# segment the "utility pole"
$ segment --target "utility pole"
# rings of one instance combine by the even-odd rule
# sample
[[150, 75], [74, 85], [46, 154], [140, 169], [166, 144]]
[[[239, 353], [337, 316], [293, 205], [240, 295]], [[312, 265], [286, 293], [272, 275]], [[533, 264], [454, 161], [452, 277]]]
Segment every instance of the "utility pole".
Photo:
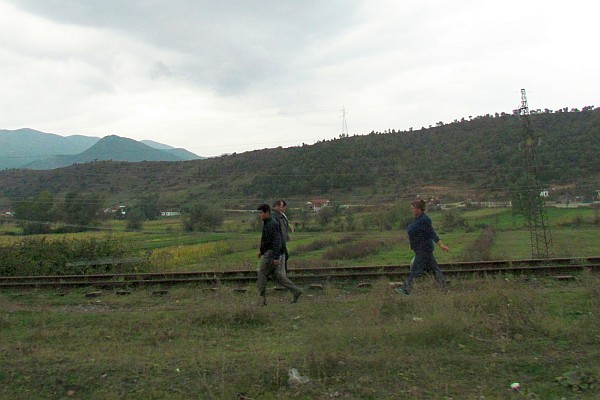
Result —
[[520, 119], [522, 124], [524, 183], [519, 194], [522, 202], [523, 210], [530, 233], [531, 251], [533, 258], [549, 258], [549, 249], [552, 245], [545, 204], [545, 199], [541, 196], [542, 187], [538, 178], [538, 171], [536, 157], [536, 149], [539, 139], [535, 134], [531, 124], [529, 111], [525, 89], [521, 89], [521, 104], [519, 110]]
[[342, 113], [342, 130], [341, 135], [344, 136], [348, 136], [348, 130], [346, 118], [346, 112], [345, 107], [344, 105], [341, 111]]

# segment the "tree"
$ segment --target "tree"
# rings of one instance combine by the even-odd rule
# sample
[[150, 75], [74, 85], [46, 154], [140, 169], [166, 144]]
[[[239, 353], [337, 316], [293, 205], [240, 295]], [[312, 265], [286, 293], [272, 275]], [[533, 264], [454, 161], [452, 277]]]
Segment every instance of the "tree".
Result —
[[145, 218], [144, 212], [139, 208], [133, 208], [127, 211], [126, 218], [126, 229], [130, 231], [138, 231], [142, 229], [143, 222]]
[[224, 211], [213, 206], [200, 202], [195, 202], [183, 207], [183, 225], [185, 230], [190, 231], [205, 231], [214, 230], [220, 227], [225, 219]]
[[72, 225], [71, 230], [75, 231], [80, 230], [84, 230], [86, 227], [96, 225], [100, 218], [100, 213], [104, 200], [104, 196], [99, 193], [89, 193], [69, 192], [65, 197], [63, 206], [59, 212], [60, 220], [68, 224]]
[[15, 207], [15, 216], [23, 230], [23, 234], [41, 234], [50, 232], [50, 223], [53, 219], [53, 215], [52, 211], [54, 203], [54, 197], [49, 191], [41, 191], [37, 198], [31, 198], [17, 203]]
[[140, 206], [139, 208], [147, 220], [156, 220], [160, 216], [159, 197], [159, 193], [151, 193], [145, 195], [140, 198]]

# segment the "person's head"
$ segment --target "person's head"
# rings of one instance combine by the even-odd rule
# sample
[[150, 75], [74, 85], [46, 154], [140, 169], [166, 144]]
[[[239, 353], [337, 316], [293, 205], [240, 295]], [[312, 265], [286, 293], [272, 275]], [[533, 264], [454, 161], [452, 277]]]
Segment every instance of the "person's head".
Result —
[[265, 220], [269, 218], [271, 213], [271, 209], [268, 204], [261, 204], [257, 209], [259, 212], [259, 218], [264, 221]]
[[416, 217], [423, 213], [425, 210], [425, 201], [421, 199], [412, 202], [411, 204], [413, 215]]
[[280, 199], [278, 200], [276, 200], [273, 204], [272, 209], [278, 212], [283, 212], [285, 211], [286, 203], [284, 200]]

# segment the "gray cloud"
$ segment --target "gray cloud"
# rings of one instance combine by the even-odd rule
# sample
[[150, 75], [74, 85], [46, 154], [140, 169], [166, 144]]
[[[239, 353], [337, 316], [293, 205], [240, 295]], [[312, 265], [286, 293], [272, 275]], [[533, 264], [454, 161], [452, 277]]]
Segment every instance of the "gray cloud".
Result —
[[26, 126], [55, 133], [100, 136], [110, 132], [138, 139], [161, 141], [206, 155], [271, 146], [301, 144], [338, 136], [341, 128], [340, 109], [345, 106], [350, 133], [415, 128], [475, 115], [513, 110], [520, 102], [519, 88], [527, 88], [532, 108], [580, 107], [598, 103], [600, 58], [594, 50], [600, 2], [576, 0], [568, 4], [542, 1], [500, 0], [413, 1], [407, 0], [258, 1], [58, 0], [0, 0], [0, 74], [4, 80], [0, 97], [0, 128], [14, 129]]
[[225, 94], [236, 94], [264, 80], [282, 74], [286, 74], [296, 58], [301, 58], [306, 47], [316, 42], [325, 41], [344, 31], [358, 19], [357, 10], [358, 1], [337, 0], [325, 2], [313, 0], [299, 2], [290, 0], [249, 2], [232, 0], [218, 1], [173, 0], [168, 2], [140, 0], [107, 0], [103, 1], [87, 0], [11, 0], [12, 4], [26, 11], [61, 23], [115, 30], [136, 39], [165, 50], [178, 52], [185, 56], [181, 65], [162, 65], [172, 73]]

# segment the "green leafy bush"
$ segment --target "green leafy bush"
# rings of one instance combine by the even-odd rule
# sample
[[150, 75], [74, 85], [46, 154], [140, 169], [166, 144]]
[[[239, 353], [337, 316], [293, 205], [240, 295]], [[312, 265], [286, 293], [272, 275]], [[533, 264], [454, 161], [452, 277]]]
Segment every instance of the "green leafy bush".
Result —
[[[32, 275], [58, 275], [82, 273], [81, 267], [69, 264], [82, 260], [91, 260], [110, 257], [122, 257], [134, 254], [134, 249], [127, 249], [123, 242], [111, 236], [103, 238], [67, 239], [49, 240], [44, 237], [30, 237], [6, 246], [0, 246], [0, 275], [5, 276]], [[98, 272], [93, 270], [87, 272]]]

